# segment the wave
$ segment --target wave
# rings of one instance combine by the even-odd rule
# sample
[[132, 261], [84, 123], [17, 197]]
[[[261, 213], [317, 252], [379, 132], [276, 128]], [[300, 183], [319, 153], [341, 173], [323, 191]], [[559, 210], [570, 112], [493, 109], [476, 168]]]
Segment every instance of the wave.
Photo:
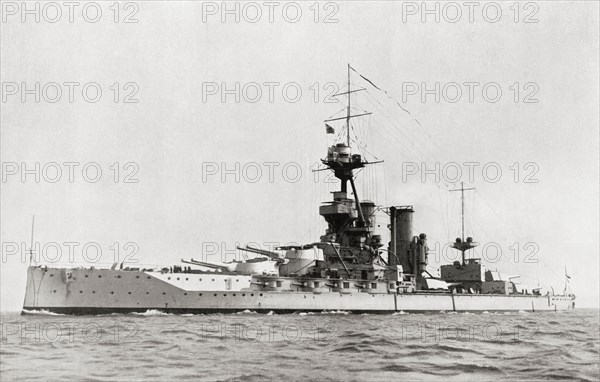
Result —
[[463, 364], [447, 365], [439, 370], [423, 370], [423, 372], [427, 374], [440, 375], [447, 375], [450, 370], [450, 372], [454, 371], [460, 373], [479, 373], [496, 374], [502, 372], [500, 368], [490, 365], [483, 365], [471, 363], [472, 364]]
[[29, 310], [23, 309], [22, 312], [22, 314], [27, 315], [41, 315], [60, 316], [66, 316], [66, 314], [62, 314], [48, 311], [48, 310], [41, 309], [43, 310]]
[[336, 314], [347, 315], [351, 313], [347, 311], [338, 310], [334, 311], [329, 311], [325, 310], [320, 313], [322, 314]]
[[130, 313], [133, 315], [150, 317], [153, 316], [172, 316], [173, 314], [153, 309], [151, 309], [144, 312], [136, 312]]
[[460, 347], [443, 344], [440, 344], [435, 346], [435, 350], [440, 350], [445, 352], [454, 353], [464, 353], [481, 354], [483, 354], [478, 351], [474, 350], [470, 348]]
[[350, 343], [331, 350], [330, 349], [329, 353], [358, 353], [362, 354], [371, 353], [375, 354], [378, 353], [377, 350], [373, 349], [369, 346], [365, 346], [364, 344], [354, 344]]
[[247, 309], [246, 310], [239, 312], [235, 313], [238, 314], [257, 314], [257, 312], [256, 311], [252, 311]]
[[386, 365], [382, 367], [381, 368], [382, 371], [401, 373], [411, 372], [415, 371], [412, 367], [401, 365], [396, 364], [392, 364], [390, 365]]

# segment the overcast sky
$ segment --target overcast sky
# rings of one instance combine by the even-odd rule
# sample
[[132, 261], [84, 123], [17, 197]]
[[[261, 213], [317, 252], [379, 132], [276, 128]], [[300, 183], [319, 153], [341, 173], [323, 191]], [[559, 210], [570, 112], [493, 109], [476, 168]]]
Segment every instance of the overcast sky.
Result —
[[[171, 264], [188, 257], [216, 260], [232, 252], [236, 243], [307, 243], [318, 241], [324, 229], [317, 207], [338, 187], [322, 174], [310, 170], [325, 154], [333, 136], [325, 135], [324, 118], [340, 116], [341, 105], [327, 96], [346, 89], [348, 62], [372, 84], [352, 72], [352, 89], [363, 88], [353, 112], [370, 111], [373, 115], [356, 120], [355, 130], [367, 158], [386, 160], [358, 177], [359, 193], [381, 205], [415, 205], [415, 233], [427, 232], [432, 249], [460, 235], [460, 195], [448, 192], [462, 181], [477, 190], [466, 192], [468, 234], [481, 244], [476, 255], [488, 260], [487, 267], [512, 275], [522, 272], [524, 284], [549, 286], [562, 291], [566, 266], [579, 306], [598, 306], [599, 151], [598, 3], [593, 1], [508, 3], [480, 3], [472, 8], [428, 2], [431, 13], [424, 12], [420, 2], [388, 2], [254, 3], [248, 7], [241, 3], [229, 3], [230, 14], [219, 3], [144, 1], [112, 6], [112, 2], [83, 3], [70, 14], [66, 5], [57, 10], [39, 2], [39, 13], [26, 14], [19, 3], [3, 3], [1, 30], [1, 159], [2, 163], [1, 228], [2, 251], [1, 310], [20, 310], [23, 301], [27, 263], [12, 245], [30, 241], [31, 219], [35, 213], [35, 240], [49, 261], [61, 249], [60, 264], [68, 264], [69, 245], [74, 249], [73, 262], [85, 263], [99, 247], [103, 253], [98, 263], [110, 263], [127, 255], [143, 264]], [[430, 254], [430, 266], [434, 271], [442, 260], [439, 252]], [[440, 178], [423, 172], [423, 163], [435, 172], [437, 162]], [[493, 247], [502, 249], [502, 259], [494, 259]], [[463, 173], [460, 180], [455, 178], [456, 163]], [[338, 134], [342, 124], [332, 123]]]

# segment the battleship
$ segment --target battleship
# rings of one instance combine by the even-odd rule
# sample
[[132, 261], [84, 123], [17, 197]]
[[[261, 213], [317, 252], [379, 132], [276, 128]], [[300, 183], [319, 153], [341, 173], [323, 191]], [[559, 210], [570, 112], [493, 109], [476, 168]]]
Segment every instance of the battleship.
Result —
[[[415, 211], [412, 205], [377, 206], [373, 201], [361, 200], [357, 191], [356, 172], [379, 162], [367, 160], [351, 146], [350, 130], [354, 119], [371, 113], [352, 114], [351, 94], [365, 89], [351, 89], [350, 76], [353, 69], [348, 64], [348, 86], [345, 92], [335, 94], [348, 98], [345, 116], [325, 120], [327, 134], [335, 130], [328, 124], [334, 121], [344, 123], [340, 140], [328, 147], [322, 170], [331, 171], [339, 183], [339, 190], [333, 192], [333, 199], [319, 206], [319, 213], [327, 224], [326, 232], [317, 241], [303, 245], [287, 245], [268, 250], [249, 246], [238, 247], [240, 251], [255, 255], [251, 258], [218, 264], [194, 259], [182, 259], [179, 265], [163, 267], [133, 267], [115, 263], [111, 268], [81, 267], [51, 267], [33, 263], [28, 266], [23, 312], [42, 311], [65, 314], [96, 314], [142, 312], [154, 310], [172, 313], [229, 313], [246, 311], [283, 313], [337, 311], [357, 313], [431, 312], [555, 311], [575, 309], [575, 296], [566, 288], [561, 295], [553, 291], [542, 292], [539, 287], [527, 291], [511, 278], [487, 269], [480, 259], [465, 256], [478, 244], [470, 237], [465, 237], [464, 220], [464, 191], [468, 190], [461, 183], [462, 217], [462, 234], [450, 245], [460, 253], [460, 260], [440, 267], [439, 274], [434, 275], [427, 271], [429, 250], [426, 233], [414, 234], [412, 221]], [[388, 228], [389, 240], [386, 244], [377, 228], [382, 224]]]

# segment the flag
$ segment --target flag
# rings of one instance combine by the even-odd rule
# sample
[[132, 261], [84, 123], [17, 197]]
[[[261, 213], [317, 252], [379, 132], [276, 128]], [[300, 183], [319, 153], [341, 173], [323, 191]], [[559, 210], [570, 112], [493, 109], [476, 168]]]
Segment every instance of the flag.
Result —
[[325, 124], [326, 128], [326, 133], [329, 134], [333, 134], [335, 133], [335, 129], [328, 124]]

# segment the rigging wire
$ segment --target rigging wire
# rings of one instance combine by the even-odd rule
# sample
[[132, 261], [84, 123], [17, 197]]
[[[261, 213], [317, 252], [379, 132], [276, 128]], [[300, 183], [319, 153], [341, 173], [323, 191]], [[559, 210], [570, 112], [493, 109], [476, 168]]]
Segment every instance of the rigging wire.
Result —
[[[517, 232], [512, 229], [512, 225], [506, 222], [498, 213], [486, 199], [482, 192], [478, 192], [480, 197], [485, 203], [488, 207], [498, 218], [500, 220], [505, 224], [505, 226], [509, 228], [514, 236], [520, 241], [519, 245], [529, 242], [531, 240], [526, 240]], [[551, 272], [558, 280], [562, 280], [563, 277], [559, 275], [541, 259], [537, 259], [539, 264], [540, 264]]]
[[[381, 115], [385, 121], [381, 124], [379, 119], [369, 117], [369, 123], [376, 123], [381, 129], [370, 129], [360, 120], [348, 126], [352, 134], [351, 140], [363, 154], [367, 154], [378, 160], [377, 156], [370, 152], [369, 148], [374, 147], [374, 135], [382, 135], [385, 139], [381, 141], [393, 148], [395, 153], [407, 159], [409, 154], [416, 157], [439, 163], [438, 156], [414, 134], [411, 129], [406, 130], [402, 121], [397, 116], [388, 112], [380, 101], [366, 88], [365, 100], [375, 108], [385, 110]], [[370, 166], [363, 171], [358, 171], [356, 175], [363, 177], [363, 195], [375, 200], [378, 193], [376, 178], [377, 168]], [[438, 145], [427, 130], [412, 114], [396, 101], [384, 90], [380, 88], [353, 68], [351, 69], [381, 93], [382, 92], [399, 107], [402, 111], [410, 116], [415, 124], [419, 126], [428, 139], [429, 143], [435, 146], [443, 152], [443, 148]], [[454, 213], [457, 205], [452, 197], [452, 208], [450, 205], [448, 193], [445, 191], [445, 204], [446, 208], [445, 221], [447, 238], [450, 239], [450, 219], [449, 212], [451, 208]], [[471, 208], [470, 214], [466, 214], [466, 227], [472, 236], [475, 236], [475, 210]], [[510, 226], [487, 201], [480, 192], [476, 190], [479, 196], [499, 219], [508, 227]], [[438, 190], [438, 197], [441, 212], [443, 209], [443, 199], [439, 194], [442, 188], [438, 183], [434, 184]], [[388, 195], [384, 164], [382, 170], [384, 174], [384, 197], [386, 204]], [[471, 195], [467, 202], [474, 207], [476, 195]], [[338, 129], [337, 141], [343, 138], [344, 129]], [[457, 231], [456, 237], [461, 235], [460, 224], [455, 224]], [[515, 265], [501, 257], [502, 261], [506, 262], [514, 269]], [[445, 180], [441, 182], [448, 190], [450, 186]], [[480, 226], [481, 230], [490, 237], [483, 226]], [[336, 115], [347, 109], [341, 109]], [[550, 267], [552, 274], [557, 274]], [[384, 122], [386, 121], [390, 124], [391, 128]], [[354, 106], [351, 110], [358, 110]], [[351, 86], [346, 91], [350, 91]]]
[[443, 148], [438, 145], [437, 144], [424, 126], [414, 116], [397, 101], [385, 90], [380, 88], [376, 85], [370, 80], [364, 76], [355, 69], [351, 67], [349, 68], [356, 73], [375, 88], [381, 92], [382, 92], [392, 101], [404, 112], [410, 116], [414, 121], [423, 131], [428, 137], [434, 145], [438, 147], [438, 149], [443, 151]]

